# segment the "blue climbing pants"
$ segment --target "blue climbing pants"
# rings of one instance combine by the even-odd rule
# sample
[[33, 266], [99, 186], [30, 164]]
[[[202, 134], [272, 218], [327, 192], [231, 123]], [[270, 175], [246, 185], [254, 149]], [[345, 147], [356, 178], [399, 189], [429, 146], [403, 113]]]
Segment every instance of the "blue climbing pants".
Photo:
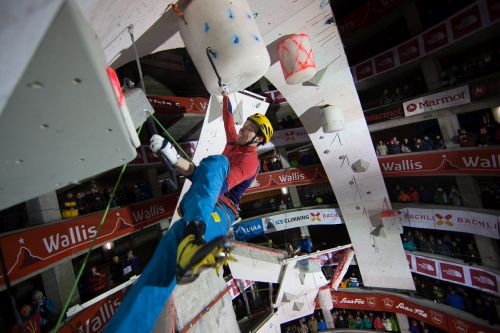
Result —
[[156, 249], [154, 254], [138, 280], [128, 293], [119, 308], [105, 328], [105, 332], [151, 332], [161, 311], [176, 286], [176, 266], [177, 248], [183, 237], [186, 223], [193, 220], [199, 220], [204, 221], [206, 225], [205, 240], [208, 242], [219, 236], [227, 234], [229, 227], [236, 217], [233, 211], [224, 204], [218, 202], [218, 196], [229, 171], [229, 163], [227, 157], [220, 155], [215, 155], [204, 158], [195, 170], [192, 179], [192, 185], [183, 198], [180, 205], [183, 217], [171, 226], [162, 238]]

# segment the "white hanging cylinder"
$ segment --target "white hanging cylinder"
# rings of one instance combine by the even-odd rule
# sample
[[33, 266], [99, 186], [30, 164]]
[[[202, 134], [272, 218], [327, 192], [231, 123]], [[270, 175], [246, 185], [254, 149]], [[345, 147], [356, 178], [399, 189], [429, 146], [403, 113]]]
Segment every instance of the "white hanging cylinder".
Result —
[[344, 117], [342, 109], [338, 107], [330, 105], [325, 105], [320, 111], [320, 116], [321, 116], [323, 132], [326, 133], [330, 133], [342, 130], [344, 129]]
[[279, 57], [286, 83], [292, 85], [302, 83], [314, 77], [317, 70], [312, 51], [311, 43], [308, 34], [295, 34], [286, 38], [279, 44], [278, 49]]
[[264, 41], [259, 31], [250, 8], [245, 0], [190, 0], [183, 10], [184, 16], [178, 19], [178, 25], [180, 34], [208, 92], [217, 95], [221, 93], [217, 77], [205, 51], [209, 47], [214, 51], [211, 55], [222, 81], [228, 88], [230, 92], [236, 92], [249, 86], [262, 77], [267, 71], [270, 65], [270, 58]]
[[491, 110], [493, 114], [494, 120], [498, 123], [500, 123], [500, 106], [496, 106], [498, 107], [493, 107]]

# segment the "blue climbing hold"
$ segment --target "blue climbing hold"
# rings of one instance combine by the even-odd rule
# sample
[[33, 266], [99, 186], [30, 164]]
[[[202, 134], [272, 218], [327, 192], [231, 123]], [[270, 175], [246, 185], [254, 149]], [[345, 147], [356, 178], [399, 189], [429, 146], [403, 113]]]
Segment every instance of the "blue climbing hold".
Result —
[[204, 27], [204, 32], [208, 32], [209, 30], [209, 26], [207, 22], [205, 22]]
[[252, 18], [252, 14], [248, 12], [246, 14], [248, 19], [251, 19]]
[[231, 9], [232, 8], [228, 8], [227, 15], [229, 19], [234, 19], [234, 16]]
[[260, 38], [255, 34], [253, 34], [253, 37], [256, 42], [260, 42]]
[[238, 36], [235, 34], [234, 34], [232, 38], [233, 45], [234, 44], [238, 44], [240, 40]]

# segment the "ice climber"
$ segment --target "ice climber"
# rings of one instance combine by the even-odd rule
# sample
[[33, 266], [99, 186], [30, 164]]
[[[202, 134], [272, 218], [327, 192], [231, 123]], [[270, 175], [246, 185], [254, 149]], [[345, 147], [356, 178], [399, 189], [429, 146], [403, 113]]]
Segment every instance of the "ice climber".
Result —
[[222, 155], [215, 155], [204, 158], [197, 167], [180, 157], [169, 141], [158, 135], [152, 135], [150, 147], [154, 154], [162, 154], [177, 170], [190, 178], [193, 183], [180, 202], [181, 219], [173, 223], [160, 242], [152, 258], [139, 279], [129, 292], [120, 307], [106, 327], [105, 332], [124, 332], [151, 331], [164, 305], [177, 283], [187, 283], [197, 278], [201, 269], [220, 266], [227, 256], [223, 252], [228, 248], [227, 234], [230, 225], [238, 217], [240, 198], [253, 181], [259, 169], [257, 146], [268, 142], [273, 134], [273, 128], [267, 117], [257, 113], [249, 117], [238, 133], [235, 128], [231, 104], [228, 97], [225, 93], [223, 99], [223, 118], [227, 142]]

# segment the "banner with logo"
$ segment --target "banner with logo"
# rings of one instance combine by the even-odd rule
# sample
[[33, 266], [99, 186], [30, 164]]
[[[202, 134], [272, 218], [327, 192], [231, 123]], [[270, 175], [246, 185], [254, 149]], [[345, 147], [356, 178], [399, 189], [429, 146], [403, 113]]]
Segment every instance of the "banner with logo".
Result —
[[248, 189], [246, 193], [252, 193], [271, 190], [289, 186], [307, 185], [323, 183], [329, 181], [321, 164], [316, 165], [300, 168], [292, 168], [266, 173], [258, 174]]
[[388, 107], [381, 107], [364, 112], [365, 119], [368, 125], [377, 123], [393, 119], [396, 119], [404, 117], [404, 115], [401, 109], [401, 103], [396, 105], [392, 105]]
[[255, 219], [248, 221], [248, 220], [244, 222], [233, 225], [232, 229], [235, 239], [241, 241], [245, 241], [260, 235], [264, 234], [264, 228], [262, 223], [262, 219]]
[[459, 263], [446, 261], [417, 255], [408, 252], [406, 253], [410, 268], [412, 272], [427, 276], [452, 283], [458, 284], [483, 291], [492, 294], [496, 296], [500, 296], [500, 291], [499, 287], [500, 283], [500, 275], [492, 271], [491, 272], [481, 268], [464, 265]]
[[[447, 332], [458, 333], [492, 333], [496, 331], [491, 328], [479, 325], [475, 323], [459, 317], [456, 317], [443, 311], [435, 310], [414, 302], [405, 297], [389, 294], [366, 293], [332, 292], [332, 297], [334, 308], [388, 312], [403, 314], [411, 318], [422, 321]], [[320, 309], [319, 301], [316, 301], [316, 308]]]
[[78, 332], [93, 333], [102, 332], [103, 328], [110, 320], [120, 305], [125, 295], [124, 290], [122, 289], [83, 310], [65, 323], [59, 331], [59, 333], [74, 333]]
[[413, 208], [404, 208], [399, 210], [403, 225], [409, 227], [449, 231], [454, 232], [460, 232], [479, 235], [496, 239], [500, 239], [499, 227], [500, 225], [500, 216], [490, 214], [460, 210], [431, 209]]
[[186, 113], [205, 114], [207, 110], [208, 106], [208, 99], [199, 97], [189, 97], [167, 96], [148, 96], [148, 99], [155, 111], [155, 113], [162, 114], [169, 114], [169, 115], [181, 113]]
[[[351, 71], [355, 81], [361, 81], [387, 71], [408, 63], [451, 45], [464, 38], [491, 26], [497, 22], [500, 18], [497, 1], [492, 0], [479, 0], [461, 10], [457, 13], [437, 24], [420, 34], [394, 47], [384, 51], [362, 62], [351, 67]], [[342, 29], [340, 24], [339, 29]]]
[[309, 209], [284, 213], [262, 218], [262, 221], [265, 233], [270, 233], [303, 226], [326, 225], [331, 225], [342, 224], [343, 222], [340, 216], [338, 209], [330, 208], [323, 208], [321, 209]]
[[454, 150], [450, 149], [437, 151], [422, 152], [411, 154], [383, 156], [379, 157], [379, 163], [384, 177], [400, 177], [411, 176], [434, 175], [486, 175], [497, 176], [500, 172], [500, 148], [479, 147], [471, 149], [458, 149]]
[[264, 93], [268, 98], [269, 99], [268, 102], [279, 104], [287, 102], [286, 101], [286, 100], [283, 96], [280, 91], [276, 90], [272, 91], [264, 92]]
[[460, 105], [471, 103], [468, 86], [467, 85], [456, 88], [429, 95], [422, 96], [416, 99], [410, 100], [403, 103], [404, 112], [406, 117], [412, 116], [426, 112], [438, 110]]
[[[15, 281], [50, 266], [64, 259], [75, 255], [89, 248], [103, 214], [103, 211], [97, 213], [74, 218], [51, 224], [43, 225], [28, 229], [19, 231], [0, 238], [0, 244], [4, 257], [7, 272], [11, 281]], [[127, 207], [111, 209], [108, 213], [96, 243], [98, 245], [132, 233], [145, 227], [171, 217], [175, 208], [179, 194], [175, 194], [131, 205]], [[0, 278], [0, 285], [4, 283], [2, 274]]]

